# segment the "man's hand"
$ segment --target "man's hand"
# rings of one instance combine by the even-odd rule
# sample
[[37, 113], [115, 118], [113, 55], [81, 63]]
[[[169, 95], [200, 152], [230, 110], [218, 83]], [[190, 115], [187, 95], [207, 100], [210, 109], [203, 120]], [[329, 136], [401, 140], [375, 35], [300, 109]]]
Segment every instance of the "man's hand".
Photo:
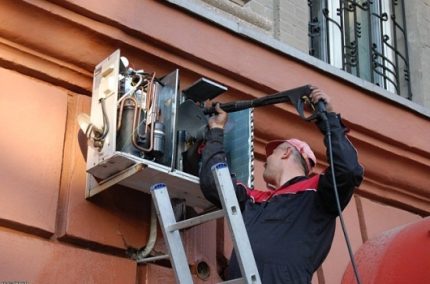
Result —
[[210, 129], [215, 128], [219, 128], [223, 129], [226, 123], [228, 118], [228, 114], [220, 108], [220, 104], [218, 102], [215, 107], [217, 114], [209, 118], [208, 124]]
[[317, 87], [313, 86], [311, 86], [312, 91], [310, 95], [308, 96], [310, 97], [313, 104], [317, 104], [319, 100], [325, 101], [327, 113], [328, 112], [334, 112], [333, 107], [331, 103], [330, 98], [327, 94]]

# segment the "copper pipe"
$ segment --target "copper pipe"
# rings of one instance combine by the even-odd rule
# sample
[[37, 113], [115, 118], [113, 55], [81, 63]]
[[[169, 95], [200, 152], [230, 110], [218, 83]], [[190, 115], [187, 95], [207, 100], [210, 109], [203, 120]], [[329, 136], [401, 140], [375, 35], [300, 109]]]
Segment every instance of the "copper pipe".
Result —
[[[136, 136], [140, 135], [139, 130], [136, 126], [137, 123], [140, 123], [140, 116], [141, 112], [137, 113], [135, 111], [135, 118], [133, 124], [133, 128], [136, 132], [137, 130], [137, 135], [133, 134], [133, 138], [132, 141], [135, 147], [145, 152], [149, 152], [153, 150], [154, 139], [154, 135], [155, 127], [156, 117], [151, 117], [150, 130], [150, 137], [149, 146], [148, 148], [144, 148], [139, 146], [136, 141]], [[155, 102], [156, 102], [155, 97], [155, 93], [156, 88], [154, 83], [155, 79], [155, 71], [152, 76], [150, 81], [148, 83], [147, 98], [150, 102], [146, 104], [147, 112], [147, 116], [146, 120], [147, 122], [145, 128], [145, 133], [148, 133], [148, 126], [149, 128], [148, 119], [148, 115], [152, 116], [154, 111], [150, 112], [152, 102], [153, 103], [154, 102], [153, 110], [156, 107]]]
[[[126, 98], [121, 99], [120, 103], [119, 110], [117, 125], [117, 132], [121, 128], [121, 124], [124, 106], [126, 101], [131, 100], [135, 107], [134, 114], [133, 123], [132, 130], [133, 128], [132, 138], [132, 142], [135, 147], [140, 150], [145, 152], [149, 152], [153, 150], [155, 125], [156, 117], [151, 117], [151, 124], [146, 123], [145, 130], [147, 134], [149, 125], [150, 125], [150, 136], [149, 147], [147, 148], [142, 147], [137, 143], [136, 139], [140, 134], [139, 129], [138, 129], [141, 117], [141, 108], [135, 98], [131, 96], [127, 96]], [[148, 83], [147, 97], [147, 101], [146, 105], [147, 113], [152, 116], [154, 111], [149, 113], [151, 107], [151, 103], [156, 101], [155, 98], [155, 87], [154, 83], [155, 79], [155, 71], [151, 77], [150, 81]], [[148, 117], [146, 119], [148, 122]]]
[[119, 111], [117, 123], [117, 130], [115, 131], [119, 131], [120, 127], [121, 129], [121, 124], [123, 111], [125, 99], [120, 102]]
[[132, 141], [133, 145], [138, 149], [145, 152], [149, 152], [153, 150], [154, 131], [155, 127], [155, 121], [154, 119], [151, 123], [150, 140], [150, 144], [148, 148], [146, 148], [139, 146], [136, 140], [137, 134], [139, 133], [136, 124], [137, 126], [138, 121], [140, 121], [140, 109], [138, 106], [137, 102], [133, 97], [129, 99], [133, 99], [136, 105], [135, 110], [133, 122], [133, 126]]
[[[147, 113], [150, 113], [150, 110], [152, 103], [156, 101], [155, 98], [155, 89], [156, 89], [154, 84], [155, 78], [156, 73], [154, 72], [148, 84], [147, 96], [148, 100], [146, 105], [146, 109]], [[148, 124], [146, 124], [145, 131], [146, 133], [148, 130]], [[148, 122], [148, 119], [147, 120]]]
[[139, 81], [135, 84], [137, 85], [133, 87], [116, 102], [118, 103], [119, 101], [120, 105], [119, 107], [120, 111], [118, 117], [117, 127], [117, 131], [119, 130], [121, 126], [122, 114], [124, 106], [124, 101], [128, 98], [136, 91], [140, 84], [141, 85], [143, 81], [142, 75], [141, 77], [139, 74]]
[[120, 102], [121, 102], [126, 98], [131, 96], [137, 89], [142, 83], [143, 81], [143, 77], [140, 75], [136, 75], [139, 76], [139, 81], [126, 93], [121, 97], [118, 99], [117, 103]]
[[138, 112], [140, 112], [140, 109], [138, 105], [137, 100], [133, 97], [128, 97], [121, 101], [120, 108], [119, 120], [117, 129], [119, 130], [121, 126], [122, 114], [125, 102], [127, 101], [131, 101], [134, 105], [134, 112], [132, 130], [133, 128], [133, 133], [131, 134], [133, 146], [140, 150], [145, 152], [153, 150], [152, 149], [152, 142], [150, 148], [147, 149], [140, 146], [138, 144], [136, 140], [136, 134], [135, 136], [136, 128], [136, 119], [138, 115]]
[[[154, 72], [150, 80], [147, 84], [146, 101], [145, 107], [147, 115], [149, 112], [151, 103], [154, 99], [153, 96], [154, 98], [155, 91], [152, 91], [156, 89], [153, 87], [155, 78], [155, 72]], [[140, 124], [141, 113], [140, 111], [138, 114], [138, 121]], [[138, 137], [141, 136], [142, 136], [139, 131], [139, 129], [136, 129]], [[147, 133], [148, 129], [148, 124], [146, 124], [145, 127], [145, 133]], [[143, 89], [142, 87], [142, 91], [143, 93]], [[147, 117], [146, 120], [148, 121]]]

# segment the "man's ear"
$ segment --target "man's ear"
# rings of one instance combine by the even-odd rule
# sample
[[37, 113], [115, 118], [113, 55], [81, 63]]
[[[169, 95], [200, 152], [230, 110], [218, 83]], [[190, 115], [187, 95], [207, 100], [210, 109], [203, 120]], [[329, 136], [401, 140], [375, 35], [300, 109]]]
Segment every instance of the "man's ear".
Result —
[[291, 154], [292, 156], [293, 152], [292, 147], [291, 149], [290, 147], [286, 149], [283, 153], [281, 157], [281, 159], [287, 159]]

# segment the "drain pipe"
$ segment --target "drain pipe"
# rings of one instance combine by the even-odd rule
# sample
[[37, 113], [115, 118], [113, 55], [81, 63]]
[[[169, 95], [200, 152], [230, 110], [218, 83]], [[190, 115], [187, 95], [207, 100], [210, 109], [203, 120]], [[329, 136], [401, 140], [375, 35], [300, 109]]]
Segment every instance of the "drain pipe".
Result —
[[157, 216], [154, 203], [153, 203], [151, 199], [151, 205], [150, 226], [150, 231], [148, 240], [146, 245], [143, 250], [139, 250], [136, 256], [137, 263], [141, 261], [150, 254], [154, 247], [157, 239]]

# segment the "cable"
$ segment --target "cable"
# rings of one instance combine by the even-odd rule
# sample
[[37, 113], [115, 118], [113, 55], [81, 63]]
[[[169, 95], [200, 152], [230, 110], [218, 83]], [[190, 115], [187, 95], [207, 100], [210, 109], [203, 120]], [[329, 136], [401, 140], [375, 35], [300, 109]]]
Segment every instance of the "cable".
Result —
[[323, 120], [326, 126], [326, 134], [328, 142], [329, 161], [331, 170], [331, 175], [333, 182], [333, 186], [336, 203], [337, 208], [340, 221], [347, 247], [357, 284], [361, 284], [361, 282], [358, 271], [353, 254], [349, 238], [344, 221], [342, 212], [338, 193], [337, 188], [337, 184], [335, 176], [335, 171], [334, 167], [333, 156], [331, 136], [331, 131], [330, 127], [325, 111], [320, 106], [320, 100], [318, 103], [318, 107], [320, 111], [319, 116], [321, 120]]

